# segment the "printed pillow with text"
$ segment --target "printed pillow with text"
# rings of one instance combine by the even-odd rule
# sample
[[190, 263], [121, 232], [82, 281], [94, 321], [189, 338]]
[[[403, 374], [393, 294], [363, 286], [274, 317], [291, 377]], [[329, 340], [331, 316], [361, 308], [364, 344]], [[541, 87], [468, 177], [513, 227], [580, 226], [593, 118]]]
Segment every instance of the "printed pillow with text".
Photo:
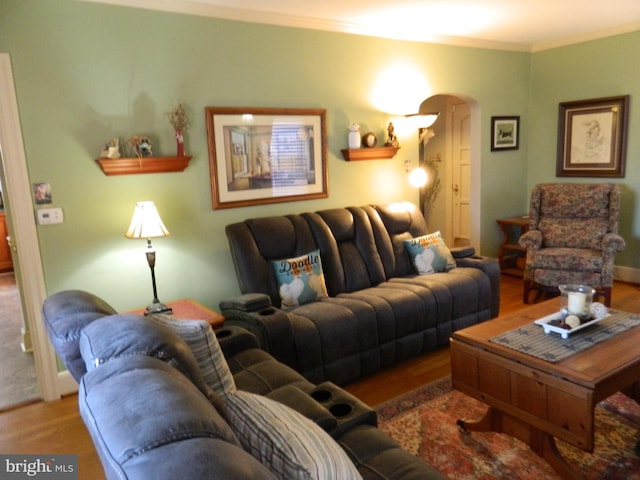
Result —
[[404, 244], [413, 262], [416, 269], [420, 275], [425, 275], [452, 269], [456, 266], [455, 261], [444, 241], [439, 231], [437, 232], [408, 240], [404, 240]]
[[309, 303], [328, 296], [324, 278], [319, 250], [315, 250], [299, 257], [274, 261], [272, 263], [278, 283], [282, 308], [289, 308]]

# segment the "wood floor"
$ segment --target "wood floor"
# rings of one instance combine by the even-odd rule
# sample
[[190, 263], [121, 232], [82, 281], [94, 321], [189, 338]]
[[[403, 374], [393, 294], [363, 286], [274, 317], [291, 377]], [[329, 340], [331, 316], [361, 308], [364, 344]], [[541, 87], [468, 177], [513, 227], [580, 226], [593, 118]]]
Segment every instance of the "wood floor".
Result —
[[[0, 452], [4, 454], [16, 453], [27, 454], [77, 454], [79, 459], [79, 478], [96, 480], [105, 479], [102, 468], [88, 433], [79, 415], [76, 395], [71, 395], [60, 400], [45, 403], [41, 402], [0, 413]], [[444, 348], [391, 368], [364, 380], [349, 385], [345, 388], [370, 405], [374, 406], [450, 374], [450, 365], [448, 349]], [[512, 312], [525, 307], [522, 301], [522, 281], [516, 278], [503, 275], [501, 290], [501, 314]], [[634, 312], [640, 313], [640, 286], [621, 283], [616, 283], [613, 290], [613, 307], [632, 306]]]

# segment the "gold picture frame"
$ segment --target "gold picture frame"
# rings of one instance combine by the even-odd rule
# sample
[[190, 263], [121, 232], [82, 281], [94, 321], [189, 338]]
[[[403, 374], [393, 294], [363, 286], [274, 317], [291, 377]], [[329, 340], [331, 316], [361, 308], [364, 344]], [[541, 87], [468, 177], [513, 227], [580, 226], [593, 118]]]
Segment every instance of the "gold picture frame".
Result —
[[328, 196], [326, 121], [326, 111], [321, 109], [263, 108], [259, 107], [205, 107], [208, 142], [213, 209], [218, 209], [323, 198]]

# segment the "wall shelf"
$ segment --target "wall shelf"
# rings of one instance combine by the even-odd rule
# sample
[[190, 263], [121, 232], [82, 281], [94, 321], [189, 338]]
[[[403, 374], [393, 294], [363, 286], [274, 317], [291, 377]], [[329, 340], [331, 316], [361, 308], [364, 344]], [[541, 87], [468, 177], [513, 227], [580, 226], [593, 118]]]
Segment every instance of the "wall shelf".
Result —
[[118, 159], [102, 158], [96, 160], [103, 173], [108, 176], [119, 175], [142, 174], [172, 172], [180, 172], [185, 170], [191, 160], [192, 156], [184, 156], [180, 157], [154, 157], [132, 158], [122, 158]]
[[372, 160], [381, 159], [390, 159], [395, 156], [400, 147], [374, 147], [370, 148], [365, 147], [357, 149], [345, 149], [341, 150], [344, 159], [348, 161]]

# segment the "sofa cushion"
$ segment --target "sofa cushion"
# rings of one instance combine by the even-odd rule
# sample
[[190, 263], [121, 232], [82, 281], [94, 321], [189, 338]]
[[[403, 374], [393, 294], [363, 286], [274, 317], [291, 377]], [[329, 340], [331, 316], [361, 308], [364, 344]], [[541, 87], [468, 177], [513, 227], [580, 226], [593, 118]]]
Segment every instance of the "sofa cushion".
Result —
[[265, 465], [280, 478], [290, 480], [300, 479], [333, 480], [345, 480], [362, 478], [346, 454], [330, 436], [314, 423], [289, 407], [264, 397], [247, 392], [239, 391], [224, 398], [223, 412], [239, 440], [245, 449]]
[[141, 316], [130, 314], [123, 314], [101, 318], [91, 323], [82, 330], [80, 338], [80, 348], [88, 373], [99, 366], [117, 358], [143, 356], [160, 359], [180, 372], [192, 381], [194, 385], [214, 403], [218, 404], [216, 396], [210, 388], [205, 384], [197, 362], [189, 347], [178, 335], [168, 328]]
[[441, 272], [455, 268], [456, 264], [454, 259], [444, 241], [439, 231], [434, 233], [421, 236], [404, 241], [405, 247], [409, 253], [416, 269], [421, 275]]
[[168, 315], [158, 314], [147, 317], [171, 329], [188, 345], [197, 361], [204, 381], [216, 394], [223, 396], [236, 390], [235, 383], [227, 362], [224, 357], [216, 336], [209, 324], [203, 320], [191, 320], [177, 319]]
[[319, 250], [315, 250], [298, 257], [278, 260], [272, 262], [278, 282], [282, 308], [288, 308], [312, 302], [327, 296], [327, 291], [324, 278], [321, 259]]

